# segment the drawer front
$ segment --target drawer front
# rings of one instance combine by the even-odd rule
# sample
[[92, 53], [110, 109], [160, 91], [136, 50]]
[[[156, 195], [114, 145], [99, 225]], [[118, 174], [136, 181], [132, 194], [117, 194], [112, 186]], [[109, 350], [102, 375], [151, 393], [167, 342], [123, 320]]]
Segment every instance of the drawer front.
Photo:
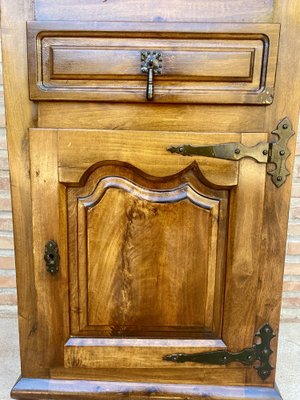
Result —
[[153, 101], [158, 102], [191, 103], [230, 103], [271, 104], [273, 100], [273, 93], [277, 56], [279, 26], [272, 24], [236, 24], [228, 26], [223, 24], [143, 24], [118, 24], [103, 23], [87, 25], [83, 23], [41, 23], [31, 22], [29, 26], [29, 49], [30, 91], [32, 99], [122, 101], [130, 101], [143, 102], [147, 101], [146, 91], [148, 74], [141, 66], [146, 66], [142, 59], [142, 52], [155, 52], [161, 54], [159, 62], [160, 72], [153, 75]]

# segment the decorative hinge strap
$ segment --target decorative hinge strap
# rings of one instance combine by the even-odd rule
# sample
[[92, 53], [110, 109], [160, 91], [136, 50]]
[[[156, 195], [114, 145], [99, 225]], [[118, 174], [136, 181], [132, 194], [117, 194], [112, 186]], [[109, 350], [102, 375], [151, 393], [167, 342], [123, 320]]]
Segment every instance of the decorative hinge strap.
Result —
[[255, 367], [259, 376], [264, 380], [269, 377], [273, 368], [269, 362], [269, 358], [273, 352], [270, 347], [270, 343], [273, 337], [275, 337], [273, 330], [269, 324], [266, 324], [254, 335], [260, 338], [260, 343], [255, 343], [251, 348], [247, 348], [237, 353], [220, 350], [216, 351], [190, 354], [180, 353], [169, 354], [163, 357], [163, 360], [173, 362], [180, 363], [191, 362], [207, 364], [225, 365], [232, 362], [239, 362], [245, 365], [253, 365], [256, 361], [260, 361], [260, 365]]
[[286, 160], [290, 154], [290, 152], [287, 146], [290, 138], [294, 134], [291, 123], [288, 118], [285, 118], [278, 124], [277, 129], [271, 132], [280, 138], [274, 142], [261, 142], [254, 146], [250, 147], [244, 145], [240, 143], [225, 143], [213, 145], [197, 146], [188, 145], [172, 146], [167, 149], [170, 153], [177, 153], [184, 156], [200, 156], [217, 158], [235, 161], [248, 157], [253, 159], [259, 163], [272, 163], [276, 167], [267, 173], [272, 176], [272, 181], [278, 188], [285, 182], [287, 177], [290, 173], [286, 166]]

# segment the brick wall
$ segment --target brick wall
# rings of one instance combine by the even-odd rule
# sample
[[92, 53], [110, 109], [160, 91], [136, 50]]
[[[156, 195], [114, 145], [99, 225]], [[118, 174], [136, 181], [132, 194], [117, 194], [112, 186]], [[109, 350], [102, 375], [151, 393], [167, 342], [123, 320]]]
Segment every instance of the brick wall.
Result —
[[290, 208], [287, 247], [283, 294], [282, 315], [282, 319], [294, 321], [296, 320], [300, 321], [300, 129], [298, 130], [297, 142], [295, 162], [293, 174], [293, 180], [291, 204]]
[[[5, 121], [3, 91], [2, 70], [2, 61], [0, 57], [0, 316], [4, 314], [16, 312], [16, 296], [13, 243], [12, 220], [9, 184], [9, 175], [6, 143], [5, 134]], [[298, 141], [293, 179], [293, 185], [290, 214], [286, 261], [284, 284], [282, 315], [282, 319], [292, 321], [300, 320], [300, 132], [298, 135]]]

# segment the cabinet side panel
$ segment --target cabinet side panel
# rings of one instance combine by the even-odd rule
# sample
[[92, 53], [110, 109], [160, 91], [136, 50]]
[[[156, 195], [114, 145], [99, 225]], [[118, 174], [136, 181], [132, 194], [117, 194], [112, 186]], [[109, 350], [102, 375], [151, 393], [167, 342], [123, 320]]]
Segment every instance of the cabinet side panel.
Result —
[[[261, 233], [260, 260], [261, 260], [258, 284], [258, 295], [256, 301], [256, 327], [258, 328], [266, 321], [270, 323], [277, 334], [279, 325], [286, 243], [288, 219], [292, 179], [292, 174], [281, 188], [276, 188], [270, 179], [266, 180], [263, 229]], [[279, 121], [287, 116], [293, 124], [293, 131], [297, 132], [300, 94], [300, 65], [299, 61], [300, 45], [300, 0], [289, 0], [283, 2], [277, 0], [274, 15], [274, 23], [281, 23], [281, 29], [275, 91], [276, 95], [274, 103], [266, 109], [265, 130], [271, 132], [275, 129]], [[297, 134], [289, 140], [288, 146], [291, 153], [286, 165], [289, 171], [293, 171], [295, 149]], [[274, 352], [271, 358], [272, 364], [275, 368], [276, 360], [276, 350], [278, 342], [278, 334], [271, 344]], [[255, 379], [253, 371], [248, 371], [248, 382], [252, 383]], [[273, 141], [277, 136], [270, 135]], [[272, 374], [274, 380], [275, 369]]]
[[14, 228], [14, 237], [18, 294], [18, 305], [22, 372], [24, 376], [38, 372], [39, 368], [38, 355], [35, 351], [38, 342], [36, 309], [35, 304], [35, 291], [33, 273], [32, 250], [32, 235], [30, 181], [29, 168], [28, 127], [34, 125], [35, 115], [33, 103], [29, 101], [28, 86], [27, 61], [26, 30], [25, 21], [33, 19], [33, 5], [31, 0], [1, 0], [1, 23], [5, 97], [8, 150], [9, 154]]

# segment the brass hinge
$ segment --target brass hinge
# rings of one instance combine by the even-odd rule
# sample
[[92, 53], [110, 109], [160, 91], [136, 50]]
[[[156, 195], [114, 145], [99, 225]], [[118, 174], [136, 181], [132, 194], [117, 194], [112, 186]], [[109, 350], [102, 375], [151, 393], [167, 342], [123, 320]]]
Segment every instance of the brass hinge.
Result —
[[278, 141], [266, 142], [261, 142], [254, 146], [248, 147], [240, 143], [226, 143], [213, 145], [197, 146], [188, 145], [172, 146], [167, 149], [170, 153], [177, 153], [184, 156], [199, 156], [210, 157], [228, 160], [238, 161], [241, 159], [246, 157], [254, 159], [257, 163], [271, 163], [275, 165], [275, 168], [267, 173], [272, 176], [272, 181], [278, 188], [286, 181], [287, 177], [290, 173], [286, 166], [286, 161], [290, 154], [290, 152], [287, 145], [290, 137], [294, 135], [291, 123], [288, 118], [284, 118], [278, 125], [276, 130], [271, 132], [279, 137]]
[[225, 365], [232, 362], [239, 362], [245, 365], [253, 366], [256, 362], [260, 362], [259, 366], [255, 366], [258, 374], [262, 380], [264, 380], [269, 377], [273, 368], [268, 360], [273, 352], [270, 347], [270, 343], [273, 337], [275, 337], [273, 330], [269, 324], [266, 324], [254, 335], [260, 338], [260, 342], [253, 344], [253, 346], [236, 353], [222, 350], [207, 352], [190, 354], [182, 353], [176, 353], [167, 355], [163, 357], [163, 360], [173, 362], [180, 363], [191, 362], [205, 364]]

